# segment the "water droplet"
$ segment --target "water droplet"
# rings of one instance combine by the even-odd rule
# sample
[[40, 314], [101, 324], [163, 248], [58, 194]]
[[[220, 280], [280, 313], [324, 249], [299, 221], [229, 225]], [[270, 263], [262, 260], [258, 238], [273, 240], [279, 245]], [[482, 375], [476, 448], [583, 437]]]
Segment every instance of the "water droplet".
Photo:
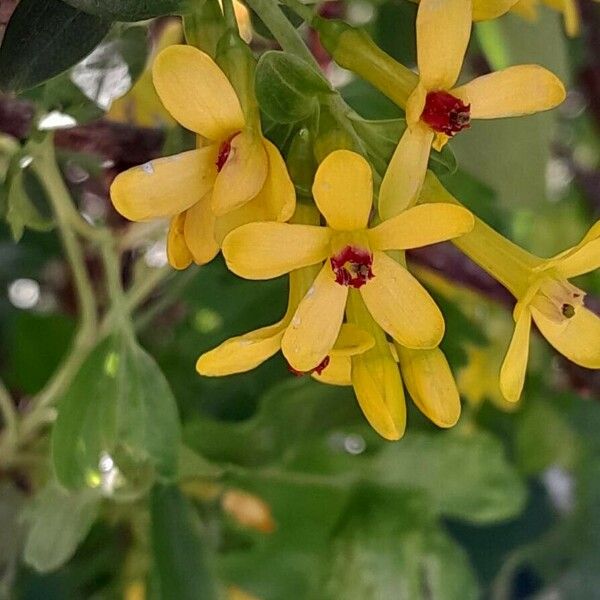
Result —
[[28, 155], [21, 157], [18, 163], [20, 168], [24, 169], [30, 165], [33, 161], [33, 157], [29, 155]]
[[243, 347], [247, 347], [253, 345], [255, 341], [250, 339], [242, 339], [244, 340], [239, 340], [239, 345]]
[[110, 471], [114, 468], [114, 462], [111, 456], [107, 452], [103, 452], [100, 457], [98, 466], [100, 471], [106, 473]]
[[8, 287], [8, 296], [9, 300], [15, 307], [23, 309], [29, 309], [35, 307], [40, 298], [40, 286], [36, 280], [25, 278], [14, 280]]
[[310, 287], [306, 294], [306, 298], [309, 298], [313, 296], [315, 292], [315, 287], [314, 285]]
[[344, 448], [346, 452], [353, 455], [357, 455], [362, 453], [366, 448], [366, 443], [364, 439], [361, 435], [355, 434], [351, 434], [346, 436], [344, 440]]
[[168, 263], [166, 241], [162, 240], [154, 243], [147, 249], [143, 259], [147, 265], [152, 268], [159, 268], [164, 266]]
[[298, 316], [294, 316], [292, 323], [293, 328], [297, 328], [301, 325], [302, 321], [302, 319]]
[[144, 172], [148, 174], [153, 174], [154, 172], [154, 168], [151, 161], [148, 162], [142, 165], [142, 167], [141, 167]]
[[39, 119], [38, 126], [38, 130], [50, 130], [70, 128], [78, 124], [75, 118], [68, 114], [54, 110]]

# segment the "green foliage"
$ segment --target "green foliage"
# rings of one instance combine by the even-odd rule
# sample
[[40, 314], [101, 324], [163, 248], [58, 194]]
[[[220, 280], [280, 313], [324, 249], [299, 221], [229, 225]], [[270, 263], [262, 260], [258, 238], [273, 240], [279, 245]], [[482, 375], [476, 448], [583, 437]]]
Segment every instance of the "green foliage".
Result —
[[8, 190], [6, 220], [9, 224], [14, 241], [19, 242], [26, 228], [38, 231], [50, 231], [54, 225], [52, 218], [48, 216], [44, 216], [41, 211], [46, 203], [45, 193], [35, 174], [28, 169], [21, 169], [16, 166], [16, 171], [10, 179]]
[[166, 15], [179, 14], [184, 14], [188, 9], [190, 5], [190, 0], [62, 0], [77, 9], [96, 16], [117, 21], [138, 21]]
[[418, 496], [407, 494], [390, 495], [387, 491], [374, 488], [366, 488], [359, 491], [341, 520], [332, 539], [331, 554], [326, 568], [322, 594], [318, 598], [357, 600], [368, 598], [396, 598], [400, 600], [473, 600], [479, 597], [477, 581], [464, 552], [428, 514], [427, 507]]
[[178, 489], [173, 487], [155, 487], [151, 493], [152, 543], [154, 554], [154, 565], [157, 583], [156, 597], [165, 599], [174, 598], [185, 600], [194, 600], [198, 598], [209, 600], [218, 598], [216, 588], [209, 565], [209, 559], [205, 539], [205, 534], [199, 521], [191, 506]]
[[[117, 490], [124, 486], [128, 493], [138, 493], [150, 486], [154, 478], [171, 479], [176, 475], [179, 426], [175, 402], [167, 382], [154, 361], [147, 353], [128, 339], [118, 336], [101, 343], [88, 357], [59, 405], [58, 417], [52, 435], [52, 455], [54, 467], [59, 481], [68, 488], [80, 489], [86, 486], [115, 485]], [[117, 479], [115, 483], [105, 484], [104, 478], [112, 471], [112, 467], [103, 467], [102, 459], [107, 457], [115, 465], [124, 481]]]
[[18, 5], [8, 24], [0, 50], [0, 90], [18, 92], [35, 86], [64, 71], [88, 54], [107, 34], [111, 25], [111, 21], [82, 12], [73, 8], [59, 0], [22, 0]]
[[279, 123], [293, 123], [307, 118], [317, 109], [319, 96], [333, 92], [327, 80], [312, 67], [296, 56], [285, 52], [269, 51], [261, 56], [256, 69], [256, 95], [261, 108], [270, 118]]
[[27, 563], [42, 572], [52, 571], [71, 558], [79, 544], [89, 531], [98, 514], [100, 502], [99, 491], [87, 488], [76, 492], [68, 492], [53, 483], [49, 483], [37, 496], [33, 505], [26, 515], [29, 526], [24, 553], [24, 558]]

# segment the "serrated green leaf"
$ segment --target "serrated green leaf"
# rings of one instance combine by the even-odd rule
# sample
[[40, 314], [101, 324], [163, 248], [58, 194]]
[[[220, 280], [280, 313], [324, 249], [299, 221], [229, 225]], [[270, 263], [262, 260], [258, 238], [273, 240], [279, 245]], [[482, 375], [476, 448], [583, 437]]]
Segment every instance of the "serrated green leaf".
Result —
[[[58, 417], [52, 433], [52, 457], [58, 480], [68, 488], [81, 488], [87, 485], [108, 487], [108, 491], [146, 486], [156, 476], [165, 480], [173, 479], [176, 475], [180, 432], [176, 405], [166, 379], [152, 358], [142, 349], [128, 340], [118, 337], [101, 343], [87, 358], [58, 407]], [[113, 468], [103, 468], [101, 462], [106, 456], [115, 467], [119, 476], [107, 483], [106, 478]]]
[[76, 63], [89, 53], [107, 34], [111, 25], [110, 21], [80, 11], [58, 0], [20, 0], [7, 26], [0, 50], [0, 90], [18, 92], [35, 86], [57, 75]]
[[465, 553], [431, 517], [419, 497], [409, 494], [386, 495], [386, 490], [367, 489], [361, 491], [346, 513], [332, 541], [330, 559], [326, 567], [323, 588], [318, 597], [329, 599], [360, 600], [367, 598], [406, 600], [474, 600], [479, 596], [476, 579]]
[[166, 15], [176, 15], [183, 14], [187, 11], [190, 4], [190, 0], [62, 0], [71, 6], [87, 13], [115, 21], [122, 21], [127, 22], [138, 21]]
[[97, 490], [87, 489], [70, 494], [55, 483], [50, 483], [37, 495], [31, 508], [26, 515], [29, 526], [24, 553], [24, 561], [39, 571], [44, 572], [55, 570], [71, 558], [79, 544], [87, 534], [97, 516], [101, 498]]
[[270, 118], [279, 123], [291, 123], [305, 119], [318, 108], [318, 95], [331, 93], [331, 89], [326, 79], [316, 72], [314, 68], [296, 56], [280, 51], [269, 51], [262, 55], [257, 65], [256, 72], [256, 94], [260, 107]]
[[209, 565], [208, 554], [201, 525], [188, 502], [176, 487], [156, 487], [151, 494], [152, 542], [156, 574], [159, 588], [157, 597], [165, 600], [175, 598], [179, 600], [209, 600], [217, 598], [217, 591]]
[[526, 498], [526, 489], [514, 467], [508, 463], [500, 442], [489, 434], [481, 432], [469, 433], [458, 431], [450, 431], [435, 435], [408, 433], [400, 444], [386, 446], [374, 459], [369, 472], [369, 481], [399, 489], [416, 489], [424, 491], [435, 509], [441, 514], [476, 523], [491, 523], [515, 517], [523, 510]]
[[44, 201], [45, 195], [36, 176], [27, 170], [19, 169], [10, 179], [10, 186], [8, 190], [6, 219], [10, 227], [14, 241], [19, 242], [26, 228], [38, 231], [48, 231], [52, 229], [54, 224], [52, 219], [41, 214], [38, 208]]

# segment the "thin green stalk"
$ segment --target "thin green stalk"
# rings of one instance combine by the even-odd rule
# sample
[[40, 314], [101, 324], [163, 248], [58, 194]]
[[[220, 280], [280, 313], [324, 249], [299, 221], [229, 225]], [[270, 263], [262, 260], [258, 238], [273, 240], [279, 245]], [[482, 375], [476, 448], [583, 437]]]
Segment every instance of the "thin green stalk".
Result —
[[16, 444], [18, 437], [18, 414], [12, 397], [8, 390], [2, 381], [0, 379], [0, 413], [2, 416], [4, 427], [2, 442], [2, 447], [13, 448]]
[[224, 18], [228, 28], [232, 30], [237, 32], [238, 28], [237, 21], [233, 5], [233, 0], [223, 0], [222, 2]]
[[74, 222], [72, 201], [56, 162], [52, 135], [48, 135], [42, 142], [32, 145], [32, 154], [34, 158], [32, 167], [38, 176], [47, 193], [49, 201], [53, 210], [66, 255], [73, 274], [81, 317], [80, 328], [89, 338], [93, 337], [97, 321], [97, 310], [94, 293], [85, 264], [84, 255], [74, 231]]
[[276, 40], [284, 51], [294, 54], [319, 70], [318, 65], [312, 54], [305, 44], [298, 32], [285, 16], [276, 0], [247, 0], [247, 3], [263, 22], [271, 32]]

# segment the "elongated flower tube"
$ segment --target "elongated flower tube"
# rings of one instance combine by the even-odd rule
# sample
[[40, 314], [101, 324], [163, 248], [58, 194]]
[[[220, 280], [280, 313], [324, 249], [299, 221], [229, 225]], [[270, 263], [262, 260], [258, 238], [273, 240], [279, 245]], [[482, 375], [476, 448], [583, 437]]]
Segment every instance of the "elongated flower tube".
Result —
[[452, 136], [469, 127], [472, 119], [485, 119], [517, 116], [552, 109], [565, 99], [565, 89], [559, 79], [549, 71], [537, 65], [515, 66], [477, 78], [467, 84], [455, 87], [470, 37], [472, 0], [420, 0], [416, 23], [419, 82], [406, 103], [407, 128], [401, 138], [382, 182], [379, 199], [379, 213], [385, 220], [416, 201], [425, 176], [431, 145], [439, 151]]
[[[505, 399], [515, 402], [519, 399], [524, 383], [529, 350], [531, 324], [533, 320], [541, 333], [556, 350], [573, 362], [587, 368], [600, 369], [600, 318], [584, 306], [585, 293], [567, 280], [600, 268], [600, 221], [594, 224], [579, 244], [549, 259], [542, 259], [532, 255], [508, 240], [476, 218], [475, 225], [472, 231], [453, 243], [475, 262], [506, 287], [515, 297], [517, 301], [513, 315], [516, 325], [500, 374], [500, 387]], [[433, 175], [429, 173], [420, 200], [428, 202], [457, 202], [441, 185]]]
[[199, 148], [172, 156], [157, 159], [119, 174], [111, 186], [111, 198], [116, 209], [129, 220], [140, 221], [163, 217], [172, 218], [168, 238], [169, 263], [176, 269], [186, 268], [193, 261], [200, 265], [208, 262], [218, 253], [222, 240], [229, 231], [243, 223], [266, 220], [287, 221], [294, 212], [295, 192], [284, 162], [277, 148], [260, 134], [259, 123], [245, 116], [235, 91], [222, 71], [208, 55], [191, 46], [175, 45], [167, 48], [158, 55], [153, 68], [154, 85], [163, 104], [175, 119], [185, 127], [197, 133], [202, 141]]
[[327, 223], [327, 227], [277, 223], [251, 223], [232, 231], [223, 241], [223, 253], [229, 268], [238, 275], [251, 279], [268, 279], [311, 265], [325, 263], [298, 307], [282, 340], [282, 351], [293, 369], [305, 372], [314, 369], [330, 352], [338, 336], [350, 287], [358, 290], [374, 319], [387, 333], [405, 346], [416, 348], [432, 348], [438, 345], [444, 334], [444, 321], [439, 309], [419, 282], [402, 266], [385, 253], [388, 249], [402, 250], [426, 245], [458, 236], [470, 230], [473, 225], [473, 217], [467, 209], [451, 206], [432, 205], [415, 207], [373, 228], [367, 228], [372, 205], [372, 173], [369, 164], [358, 154], [343, 149], [330, 154], [318, 167], [312, 190], [316, 204]]

